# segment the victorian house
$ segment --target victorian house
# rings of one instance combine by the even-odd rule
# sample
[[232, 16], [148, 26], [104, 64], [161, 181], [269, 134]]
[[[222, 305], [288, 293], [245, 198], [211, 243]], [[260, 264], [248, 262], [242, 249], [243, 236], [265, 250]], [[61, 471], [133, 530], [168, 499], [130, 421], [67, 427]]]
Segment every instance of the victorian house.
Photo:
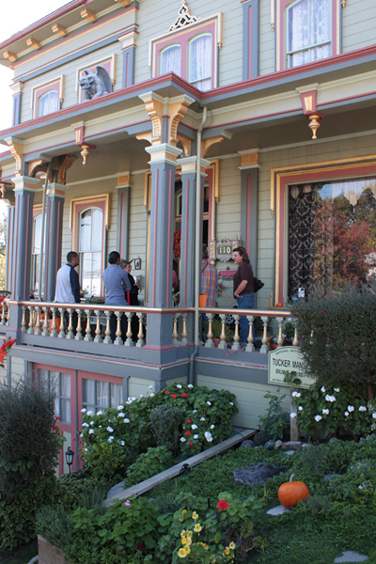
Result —
[[[0, 157], [1, 193], [8, 206], [8, 230], [6, 288], [10, 295], [2, 309], [0, 334], [17, 338], [8, 367], [8, 379], [26, 375], [56, 388], [56, 405], [68, 443], [78, 452], [81, 408], [101, 409], [176, 381], [187, 381], [232, 390], [238, 397], [237, 425], [258, 427], [258, 416], [265, 411], [265, 390], [277, 388], [268, 381], [268, 341], [273, 333], [281, 346], [290, 300], [309, 295], [316, 286], [326, 289], [349, 278], [366, 278], [373, 275], [376, 233], [376, 4], [374, 0], [166, 0], [74, 0], [0, 44], [1, 64], [13, 67], [13, 127], [0, 133], [0, 141], [10, 149]], [[257, 294], [256, 309], [247, 312], [251, 325], [247, 347], [239, 346], [238, 315], [232, 293], [232, 248], [240, 243], [248, 249], [254, 271], [265, 285]], [[131, 262], [140, 285], [139, 307], [120, 308], [103, 306], [102, 274], [112, 249]], [[70, 250], [79, 252], [79, 274], [83, 296], [81, 304], [54, 304], [56, 273]], [[207, 244], [221, 283], [216, 309], [199, 308], [202, 241]], [[111, 314], [128, 316], [126, 340], [119, 331], [113, 343], [109, 329]], [[221, 333], [219, 347], [213, 347], [214, 314], [218, 314]], [[179, 295], [172, 293], [172, 269], [179, 277]], [[200, 314], [205, 312], [208, 318], [204, 342]], [[233, 333], [231, 349], [225, 339], [230, 320]]]

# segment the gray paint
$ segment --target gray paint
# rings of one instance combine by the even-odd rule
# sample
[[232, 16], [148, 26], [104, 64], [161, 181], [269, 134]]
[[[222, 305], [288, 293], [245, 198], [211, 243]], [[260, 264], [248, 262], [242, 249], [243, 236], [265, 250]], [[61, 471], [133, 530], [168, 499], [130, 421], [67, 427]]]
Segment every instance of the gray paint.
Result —
[[6, 265], [5, 280], [7, 287], [2, 289], [11, 291], [13, 284], [13, 269], [14, 247], [14, 228], [15, 210], [14, 206], [8, 206], [7, 213], [7, 220], [6, 259]]
[[[33, 216], [34, 189], [25, 188], [16, 192], [15, 221], [14, 231], [16, 235], [15, 252], [15, 257], [13, 273], [13, 280], [12, 299], [18, 301], [22, 301], [29, 298], [30, 286], [30, 274], [31, 256]], [[34, 179], [26, 179], [34, 181]]]
[[[258, 168], [254, 168], [250, 169], [241, 170], [241, 240], [248, 251], [250, 259], [254, 272], [257, 272], [258, 216]], [[251, 213], [249, 217], [248, 213], [248, 184], [249, 180], [251, 189], [250, 196], [250, 203]], [[249, 240], [247, 235], [249, 230], [250, 235]]]
[[47, 220], [46, 243], [45, 272], [45, 291], [46, 301], [52, 302], [54, 300], [56, 279], [56, 274], [62, 263], [62, 245], [63, 219], [64, 197], [56, 195], [47, 196]]
[[22, 94], [20, 91], [19, 93], [13, 96], [13, 102], [12, 123], [12, 127], [21, 123], [21, 110], [22, 98]]
[[122, 89], [130, 86], [135, 83], [135, 57], [136, 47], [133, 45], [123, 50], [122, 54], [123, 58]]
[[180, 307], [194, 307], [194, 301], [195, 260], [195, 216], [196, 194], [196, 172], [191, 172], [187, 174], [181, 174], [182, 184], [182, 202], [181, 241], [181, 253], [180, 292]]
[[[243, 48], [242, 71], [242, 78], [245, 80], [259, 76], [259, 4], [259, 0], [250, 0], [243, 4]], [[248, 15], [250, 6], [252, 9], [252, 29], [250, 29]], [[251, 77], [249, 74], [249, 47], [251, 44]]]
[[[129, 249], [129, 228], [130, 206], [130, 191], [131, 189], [128, 185], [127, 187], [118, 188], [117, 224], [117, 247], [120, 251], [122, 255], [122, 258], [129, 259], [128, 255]], [[123, 207], [122, 204], [122, 199], [123, 201]]]

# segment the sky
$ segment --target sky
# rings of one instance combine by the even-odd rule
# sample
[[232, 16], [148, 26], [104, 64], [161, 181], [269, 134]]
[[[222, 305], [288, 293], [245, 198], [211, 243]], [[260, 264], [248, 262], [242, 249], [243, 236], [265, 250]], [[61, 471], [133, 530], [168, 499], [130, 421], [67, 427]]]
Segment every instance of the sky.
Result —
[[[1, 43], [13, 35], [18, 32], [64, 5], [71, 0], [37, 0], [33, 2], [29, 0], [17, 0], [17, 2], [7, 2], [1, 0], [1, 19], [0, 42]], [[13, 72], [0, 64], [0, 131], [11, 127], [12, 123], [12, 92], [9, 86], [12, 82]], [[5, 205], [0, 199], [0, 217], [5, 211]], [[7, 149], [4, 145], [0, 144], [0, 153]], [[0, 56], [2, 59], [2, 52]]]

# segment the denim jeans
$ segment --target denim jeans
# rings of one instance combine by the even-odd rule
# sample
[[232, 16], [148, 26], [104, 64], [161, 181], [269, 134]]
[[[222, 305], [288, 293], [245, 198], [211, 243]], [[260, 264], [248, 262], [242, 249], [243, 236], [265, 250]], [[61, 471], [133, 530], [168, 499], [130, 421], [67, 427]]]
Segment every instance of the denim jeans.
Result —
[[[236, 298], [238, 309], [252, 309], [254, 305], [255, 300], [255, 296], [254, 292], [247, 294], [243, 294]], [[249, 322], [245, 316], [241, 316], [239, 320], [239, 324], [240, 342], [243, 344], [247, 344], [247, 340], [249, 332]]]

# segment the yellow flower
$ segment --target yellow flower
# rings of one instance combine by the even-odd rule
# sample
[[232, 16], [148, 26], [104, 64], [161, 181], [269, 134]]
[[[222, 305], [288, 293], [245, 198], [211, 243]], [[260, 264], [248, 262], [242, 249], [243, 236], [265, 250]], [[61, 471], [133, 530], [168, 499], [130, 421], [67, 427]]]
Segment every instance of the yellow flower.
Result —
[[186, 555], [188, 555], [191, 551], [188, 545], [185, 545], [183, 549]]
[[181, 541], [183, 545], [185, 545], [187, 541], [187, 540], [186, 536], [182, 536], [184, 537], [181, 537]]
[[229, 548], [233, 550], [236, 548], [235, 544], [236, 543], [232, 542], [229, 544]]
[[208, 545], [206, 543], [202, 543], [202, 547], [203, 546], [205, 550], [208, 550]]
[[180, 534], [181, 537], [185, 536], [188, 531], [183, 530]]
[[196, 512], [193, 512], [192, 517], [193, 520], [197, 520], [199, 516]]
[[182, 509], [182, 513], [184, 516], [187, 512], [188, 511], [184, 509], [183, 511]]
[[196, 524], [194, 527], [194, 531], [199, 533], [202, 529], [202, 528], [200, 524]]
[[179, 518], [178, 520], [181, 522], [185, 521], [184, 520], [184, 518]]
[[180, 548], [178, 552], [178, 556], [181, 558], [185, 558], [187, 555], [184, 550], [184, 548]]
[[187, 538], [188, 536], [189, 538], [192, 537], [192, 531], [186, 531]]
[[230, 551], [229, 547], [226, 547], [225, 549], [225, 553], [227, 556], [230, 552]]

